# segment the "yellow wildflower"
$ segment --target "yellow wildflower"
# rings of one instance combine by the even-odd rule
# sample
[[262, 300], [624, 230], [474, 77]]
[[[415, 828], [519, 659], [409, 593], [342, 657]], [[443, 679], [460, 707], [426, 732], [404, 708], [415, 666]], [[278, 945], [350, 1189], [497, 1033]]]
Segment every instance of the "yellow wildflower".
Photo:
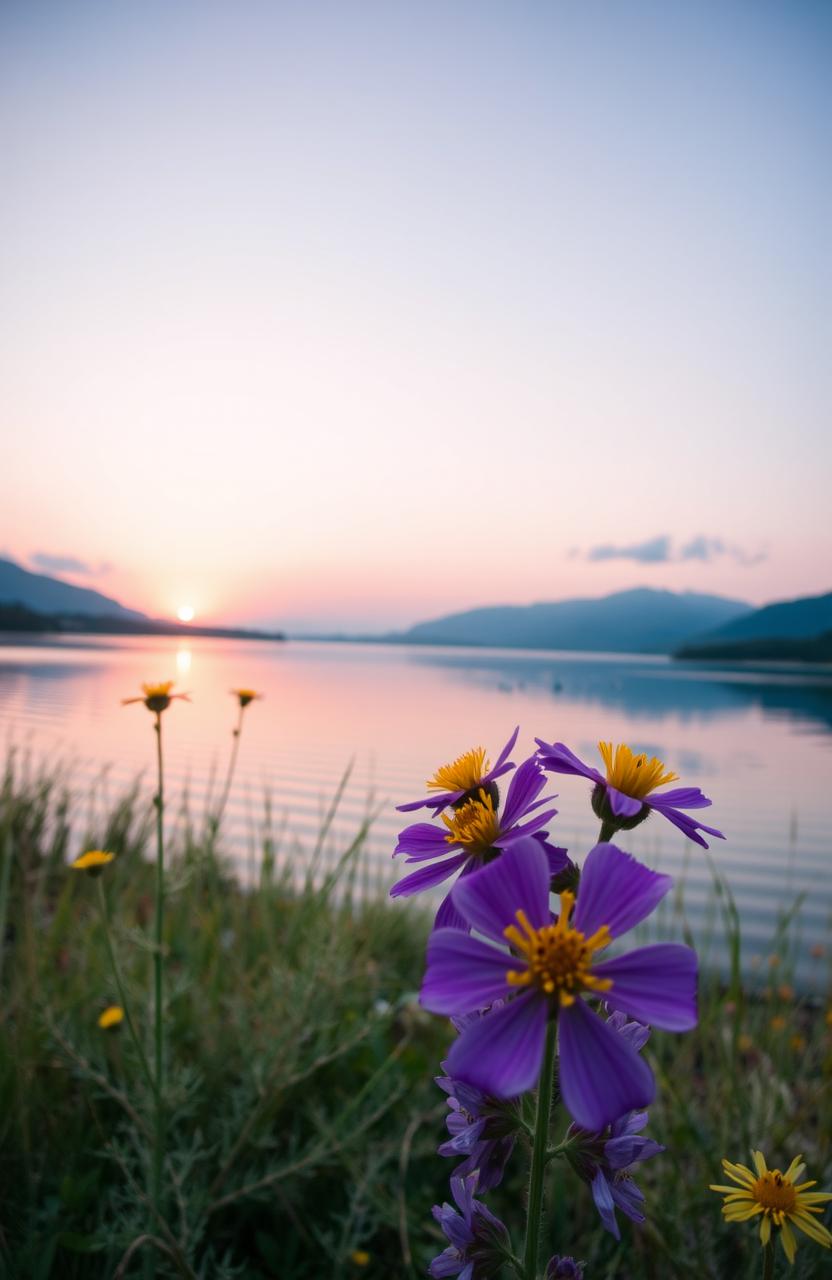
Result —
[[769, 1170], [761, 1151], [752, 1151], [754, 1170], [722, 1159], [722, 1168], [736, 1186], [710, 1185], [711, 1190], [725, 1195], [722, 1212], [727, 1221], [744, 1222], [760, 1216], [760, 1239], [763, 1247], [768, 1246], [773, 1232], [779, 1236], [789, 1262], [794, 1262], [797, 1243], [791, 1226], [796, 1227], [825, 1248], [832, 1246], [832, 1235], [813, 1215], [823, 1214], [823, 1205], [832, 1199], [832, 1193], [808, 1192], [817, 1182], [798, 1182], [805, 1172], [802, 1156], [796, 1156], [784, 1174], [778, 1169]]
[[261, 700], [264, 695], [253, 690], [245, 688], [231, 690], [232, 695], [238, 698], [240, 707], [244, 708], [255, 700]]
[[100, 850], [90, 850], [76, 857], [70, 865], [72, 869], [85, 871], [92, 876], [100, 875], [104, 867], [115, 859], [115, 853]]
[[142, 696], [130, 698], [122, 700], [122, 705], [128, 705], [141, 702], [152, 712], [158, 715], [167, 708], [173, 699], [190, 700], [188, 695], [184, 693], [175, 694], [171, 692], [175, 681], [166, 681], [158, 683], [145, 683], [141, 684]]
[[118, 1028], [124, 1019], [124, 1011], [122, 1007], [114, 1005], [115, 1006], [108, 1006], [100, 1015], [97, 1021], [98, 1027], [103, 1030], [113, 1030]]

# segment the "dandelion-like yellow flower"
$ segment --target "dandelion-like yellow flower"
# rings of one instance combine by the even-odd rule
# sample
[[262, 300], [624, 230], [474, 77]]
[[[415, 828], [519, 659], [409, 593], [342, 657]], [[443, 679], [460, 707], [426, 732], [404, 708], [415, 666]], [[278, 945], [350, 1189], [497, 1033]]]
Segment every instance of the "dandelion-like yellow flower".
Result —
[[122, 706], [142, 702], [152, 713], [159, 714], [167, 708], [173, 700], [178, 699], [190, 701], [189, 696], [184, 693], [171, 693], [175, 681], [167, 681], [158, 683], [145, 683], [141, 684], [142, 696], [130, 698], [122, 700]]
[[241, 688], [231, 690], [232, 695], [238, 698], [240, 707], [244, 708], [255, 700], [261, 700], [263, 695], [251, 689]]
[[363, 1268], [369, 1265], [370, 1259], [370, 1255], [366, 1250], [360, 1249], [356, 1249], [351, 1253], [350, 1257], [353, 1264], [359, 1267]]
[[100, 850], [90, 850], [76, 857], [70, 865], [72, 869], [84, 871], [91, 875], [100, 875], [104, 867], [115, 859], [115, 853]]
[[99, 1016], [97, 1022], [98, 1027], [103, 1030], [113, 1030], [119, 1027], [123, 1021], [125, 1016], [123, 1007], [114, 1005], [106, 1008]]
[[773, 1231], [779, 1236], [789, 1263], [795, 1262], [796, 1241], [792, 1226], [796, 1227], [823, 1247], [828, 1248], [832, 1245], [832, 1235], [813, 1215], [821, 1214], [825, 1203], [832, 1200], [832, 1193], [808, 1192], [816, 1181], [798, 1182], [806, 1171], [800, 1155], [795, 1158], [784, 1174], [778, 1169], [769, 1170], [761, 1151], [752, 1151], [754, 1170], [722, 1159], [722, 1168], [737, 1186], [710, 1185], [710, 1190], [726, 1194], [722, 1211], [726, 1221], [743, 1222], [760, 1216], [760, 1240], [764, 1247], [769, 1244]]

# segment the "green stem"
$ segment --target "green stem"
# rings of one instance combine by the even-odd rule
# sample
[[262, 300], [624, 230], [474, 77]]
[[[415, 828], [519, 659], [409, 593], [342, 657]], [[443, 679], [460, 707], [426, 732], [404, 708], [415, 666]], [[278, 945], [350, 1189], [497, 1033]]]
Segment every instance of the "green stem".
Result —
[[109, 915], [103, 884], [103, 878], [99, 876], [97, 882], [98, 895], [106, 945], [121, 1004], [125, 1015], [125, 1019], [145, 1077], [155, 1097], [156, 1084], [151, 1071], [144, 1048], [137, 1033], [125, 987], [113, 944]]
[[236, 766], [243, 720], [244, 708], [240, 704], [237, 724], [233, 731], [233, 742], [226, 779], [218, 807], [213, 818], [212, 823], [215, 833], [219, 828], [228, 800]]
[[616, 832], [617, 828], [614, 824], [608, 821], [604, 820], [601, 824], [597, 843], [605, 843], [611, 841]]
[[774, 1267], [775, 1251], [774, 1242], [771, 1238], [763, 1250], [763, 1280], [773, 1280], [774, 1274]]
[[536, 1122], [529, 1181], [526, 1236], [524, 1254], [524, 1280], [536, 1280], [539, 1248], [542, 1208], [553, 1084], [557, 1022], [553, 1017], [547, 1028], [544, 1058], [538, 1085]]
[[153, 1161], [152, 1203], [157, 1213], [161, 1213], [161, 1194], [165, 1120], [163, 1102], [163, 938], [164, 912], [164, 803], [161, 713], [157, 711], [155, 726], [157, 746], [158, 786], [156, 799], [157, 853], [154, 946], [154, 988], [155, 1016], [154, 1023], [155, 1079], [156, 1083], [155, 1134]]

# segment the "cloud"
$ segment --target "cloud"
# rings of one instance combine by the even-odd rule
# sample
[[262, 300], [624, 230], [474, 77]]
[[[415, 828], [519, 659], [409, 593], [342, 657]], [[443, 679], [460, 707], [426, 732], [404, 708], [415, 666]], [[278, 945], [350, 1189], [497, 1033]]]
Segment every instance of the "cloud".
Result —
[[695, 559], [708, 564], [719, 558], [726, 557], [745, 567], [756, 565], [768, 558], [765, 551], [750, 552], [734, 544], [727, 543], [721, 538], [698, 534], [675, 550], [670, 535], [661, 534], [641, 542], [627, 545], [599, 544], [582, 553], [573, 547], [568, 553], [570, 557], [583, 553], [588, 561], [595, 562], [623, 559], [646, 564], [690, 561]]
[[732, 544], [726, 544], [722, 539], [699, 534], [694, 537], [686, 544], [680, 548], [678, 559], [683, 560], [697, 559], [706, 562], [710, 562], [719, 557], [726, 556], [747, 567], [761, 562], [768, 557], [765, 551], [751, 552]]
[[611, 544], [601, 544], [590, 549], [586, 554], [586, 558], [591, 561], [604, 561], [614, 559], [627, 559], [645, 563], [665, 562], [671, 558], [670, 553], [671, 539], [666, 535], [661, 535], [642, 542], [625, 546], [618, 546]]
[[66, 573], [83, 576], [97, 576], [108, 572], [111, 567], [108, 562], [101, 562], [96, 566], [70, 555], [36, 552], [31, 555], [30, 560], [35, 567], [49, 573]]

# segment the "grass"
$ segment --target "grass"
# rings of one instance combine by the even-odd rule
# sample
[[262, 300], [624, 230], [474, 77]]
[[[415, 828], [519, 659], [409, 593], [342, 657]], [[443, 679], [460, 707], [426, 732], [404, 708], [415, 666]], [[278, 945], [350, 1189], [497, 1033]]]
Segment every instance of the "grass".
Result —
[[[103, 877], [118, 954], [140, 1037], [151, 1051], [152, 805], [138, 787], [108, 807], [81, 802], [60, 770], [10, 756], [0, 790], [0, 1179], [0, 1273], [28, 1280], [160, 1276], [293, 1280], [424, 1276], [429, 1259], [444, 1246], [429, 1208], [446, 1197], [451, 1162], [434, 1154], [444, 1135], [444, 1102], [432, 1079], [450, 1038], [446, 1022], [423, 1013], [416, 1002], [429, 916], [387, 903], [362, 851], [366, 828], [333, 860], [326, 827], [315, 851], [282, 849], [266, 816], [259, 883], [241, 891], [222, 852], [222, 832], [181, 812], [171, 839], [166, 916], [166, 1144], [161, 1215], [154, 1216], [148, 1197], [154, 1102], [128, 1031], [102, 1032], [96, 1019], [106, 1005], [118, 1002], [92, 879], [65, 866], [84, 847], [107, 848], [119, 855]], [[760, 1253], [750, 1226], [727, 1228], [708, 1182], [721, 1180], [720, 1157], [745, 1160], [752, 1142], [782, 1166], [803, 1150], [811, 1177], [832, 1186], [832, 1030], [823, 1015], [829, 998], [829, 956], [815, 958], [815, 990], [794, 995], [790, 979], [799, 944], [799, 912], [786, 913], [752, 984], [741, 981], [742, 925], [727, 886], [715, 869], [710, 942], [731, 957], [727, 976], [706, 970], [702, 980], [700, 1026], [686, 1037], [654, 1033], [646, 1051], [660, 1082], [648, 1132], [668, 1148], [638, 1174], [650, 1208], [644, 1227], [623, 1226], [621, 1244], [602, 1231], [587, 1190], [560, 1160], [552, 1162], [543, 1236], [549, 1249], [587, 1259], [586, 1280], [749, 1277], [760, 1274]], [[527, 1162], [519, 1152], [506, 1182], [487, 1199], [521, 1244]], [[799, 1249], [793, 1280], [823, 1275], [829, 1256], [807, 1241]], [[653, 926], [666, 938], [687, 933], [681, 891]]]

